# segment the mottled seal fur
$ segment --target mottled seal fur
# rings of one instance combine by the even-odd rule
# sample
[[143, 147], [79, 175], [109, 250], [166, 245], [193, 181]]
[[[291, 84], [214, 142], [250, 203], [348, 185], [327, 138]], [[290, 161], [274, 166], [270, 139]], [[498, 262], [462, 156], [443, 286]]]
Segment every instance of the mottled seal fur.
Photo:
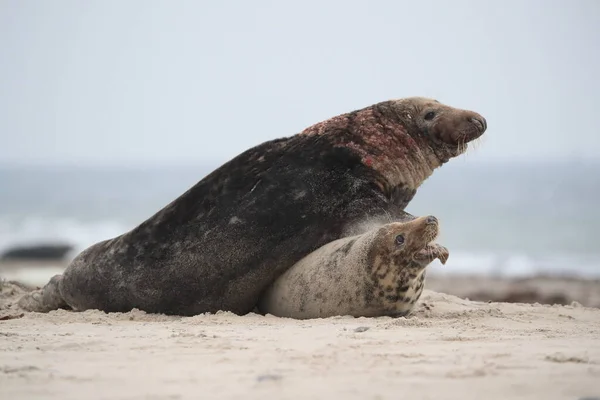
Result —
[[295, 135], [262, 143], [240, 154], [208, 175], [172, 202], [135, 228], [117, 237], [94, 244], [75, 257], [62, 275], [55, 276], [41, 289], [23, 297], [19, 304], [26, 310], [44, 312], [62, 307], [76, 310], [99, 309], [108, 312], [123, 312], [136, 308], [153, 313], [188, 315], [225, 310], [240, 314], [252, 311], [260, 295], [278, 276], [303, 257], [326, 243], [352, 233], [358, 223], [367, 220], [387, 222], [412, 218], [403, 211], [421, 184], [438, 167], [465, 151], [467, 143], [481, 136], [486, 129], [486, 120], [476, 112], [454, 108], [432, 100], [419, 97], [385, 101], [320, 122]]
[[433, 216], [416, 218], [409, 222], [391, 223], [355, 236], [338, 239], [325, 245], [306, 256], [280, 276], [262, 295], [258, 304], [259, 312], [300, 319], [329, 317], [339, 315], [348, 315], [357, 317], [404, 316], [410, 312], [422, 293], [427, 265], [438, 257], [445, 264], [449, 254], [447, 248], [431, 242], [438, 236], [438, 220]]

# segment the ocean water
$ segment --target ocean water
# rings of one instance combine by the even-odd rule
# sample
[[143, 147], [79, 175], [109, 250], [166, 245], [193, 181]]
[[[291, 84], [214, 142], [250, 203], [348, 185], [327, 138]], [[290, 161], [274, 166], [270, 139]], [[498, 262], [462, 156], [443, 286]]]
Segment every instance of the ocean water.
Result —
[[[450, 259], [444, 267], [436, 261], [431, 269], [435, 273], [463, 273], [523, 276], [542, 273], [600, 278], [600, 246], [598, 241], [600, 225], [600, 163], [530, 163], [518, 162], [474, 163], [457, 158], [439, 169], [423, 185], [406, 210], [416, 215], [434, 214], [441, 222], [441, 234], [438, 241], [450, 249]], [[174, 199], [219, 165], [214, 164], [194, 167], [162, 168], [0, 168], [0, 251], [14, 245], [66, 241], [77, 247], [71, 256], [96, 242], [116, 236], [134, 227]]]

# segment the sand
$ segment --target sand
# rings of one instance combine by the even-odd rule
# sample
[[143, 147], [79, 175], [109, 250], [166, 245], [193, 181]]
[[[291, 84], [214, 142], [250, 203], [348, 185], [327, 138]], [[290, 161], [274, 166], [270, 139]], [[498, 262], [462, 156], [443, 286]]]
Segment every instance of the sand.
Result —
[[477, 302], [426, 290], [415, 314], [407, 318], [362, 318], [340, 317], [302, 321], [254, 314], [237, 316], [227, 312], [193, 317], [174, 317], [147, 314], [140, 311], [108, 314], [98, 311], [75, 312], [60, 310], [44, 314], [20, 312], [13, 302], [24, 292], [18, 286], [5, 284], [0, 297], [0, 317], [12, 318], [0, 321], [0, 399], [205, 399], [212, 398], [277, 399], [338, 398], [351, 399], [565, 399], [600, 398], [600, 309], [583, 307], [578, 302], [568, 306]]

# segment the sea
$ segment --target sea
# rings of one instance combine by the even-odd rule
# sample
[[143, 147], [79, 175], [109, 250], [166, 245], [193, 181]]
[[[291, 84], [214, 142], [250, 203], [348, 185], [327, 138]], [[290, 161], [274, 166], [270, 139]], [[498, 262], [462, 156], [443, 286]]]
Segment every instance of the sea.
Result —
[[[441, 221], [441, 232], [438, 242], [450, 249], [450, 258], [444, 267], [437, 261], [429, 268], [438, 273], [447, 274], [462, 273], [511, 277], [523, 277], [542, 274], [600, 279], [600, 162], [569, 161], [541, 162], [514, 161], [470, 162], [456, 159], [439, 168], [421, 187], [406, 210], [414, 215], [434, 215]], [[66, 242], [75, 246], [71, 257], [93, 243], [116, 236], [133, 228], [177, 197], [217, 167], [218, 163], [204, 165], [168, 167], [0, 167], [0, 253], [12, 246]]]

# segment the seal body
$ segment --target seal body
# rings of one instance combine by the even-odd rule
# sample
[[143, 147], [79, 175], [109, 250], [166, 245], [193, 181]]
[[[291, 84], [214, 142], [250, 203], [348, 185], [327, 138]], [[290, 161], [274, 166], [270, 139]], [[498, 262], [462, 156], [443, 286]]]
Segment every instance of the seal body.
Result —
[[448, 250], [442, 246], [430, 243], [438, 235], [438, 223], [435, 217], [429, 216], [402, 223], [391, 223], [356, 236], [338, 239], [325, 245], [306, 256], [280, 276], [262, 295], [258, 304], [258, 311], [278, 316], [301, 319], [329, 317], [339, 315], [348, 315], [357, 317], [404, 316], [412, 310], [423, 290], [426, 266], [438, 257], [444, 264], [448, 257]]
[[479, 137], [486, 129], [485, 119], [475, 112], [453, 108], [425, 98], [409, 98], [383, 102], [320, 122], [295, 135], [265, 142], [242, 153], [212, 172], [179, 197], [135, 228], [117, 237], [94, 244], [75, 257], [63, 274], [53, 277], [45, 287], [23, 297], [18, 304], [26, 310], [44, 312], [61, 307], [77, 310], [98, 309], [110, 312], [122, 312], [137, 308], [147, 312], [186, 315], [225, 310], [242, 315], [254, 309], [260, 295], [278, 276], [303, 257], [328, 242], [355, 233], [363, 220], [386, 222], [413, 218], [403, 211], [421, 183], [438, 167], [464, 151], [468, 142]]

